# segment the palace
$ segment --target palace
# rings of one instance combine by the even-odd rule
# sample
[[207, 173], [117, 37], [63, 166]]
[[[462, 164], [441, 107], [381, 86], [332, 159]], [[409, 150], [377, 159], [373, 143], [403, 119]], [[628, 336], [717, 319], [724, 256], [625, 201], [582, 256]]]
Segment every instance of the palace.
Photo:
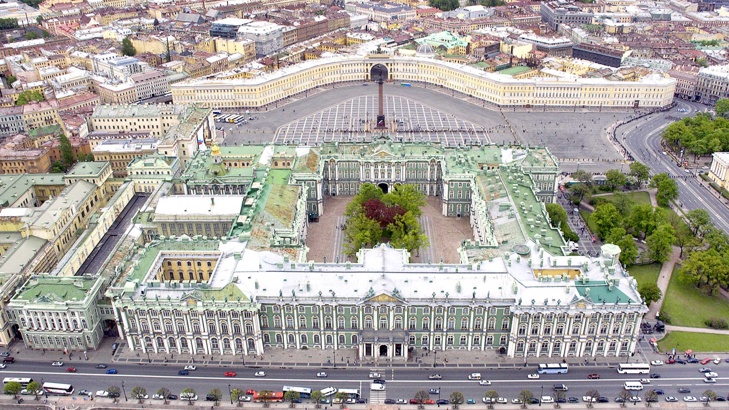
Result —
[[[618, 262], [619, 247], [606, 244], [595, 258], [573, 254], [558, 228], [552, 227], [544, 206], [554, 200], [558, 165], [546, 148], [490, 145], [452, 148], [418, 143], [395, 142], [383, 136], [370, 143], [333, 143], [314, 148], [274, 145], [213, 148], [195, 153], [181, 177], [161, 182], [135, 219], [135, 228], [128, 230], [117, 251], [126, 257], [100, 273], [114, 279], [104, 293], [111, 303], [119, 332], [131, 350], [196, 355], [262, 355], [269, 349], [357, 349], [360, 359], [406, 360], [413, 350], [493, 350], [512, 357], [542, 356], [559, 357], [628, 356], [635, 350], [645, 306], [638, 293], [636, 282]], [[307, 260], [307, 227], [325, 213], [327, 196], [355, 194], [363, 182], [372, 182], [386, 191], [401, 183], [414, 184], [423, 194], [439, 198], [443, 218], [469, 218], [474, 237], [460, 244], [458, 264], [435, 261], [412, 262], [409, 252], [383, 244], [359, 251], [354, 259], [317, 262]], [[180, 210], [173, 224], [168, 209]], [[225, 223], [227, 234], [218, 236]]]

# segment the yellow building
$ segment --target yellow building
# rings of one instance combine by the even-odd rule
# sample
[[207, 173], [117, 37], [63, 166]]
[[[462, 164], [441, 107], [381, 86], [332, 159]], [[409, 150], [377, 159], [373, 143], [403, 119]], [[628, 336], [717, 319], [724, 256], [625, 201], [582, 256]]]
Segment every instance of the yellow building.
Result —
[[729, 189], [729, 152], [716, 152], [712, 154], [713, 159], [709, 174], [710, 179], [720, 187], [724, 189]]
[[254, 41], [247, 39], [237, 40], [233, 39], [219, 38], [213, 38], [214, 50], [215, 53], [224, 52], [231, 54], [239, 53], [243, 55], [245, 60], [248, 61], [255, 58], [256, 53]]
[[676, 84], [675, 79], [655, 73], [644, 77], [637, 81], [615, 81], [602, 78], [580, 78], [570, 81], [541, 78], [516, 79], [510, 76], [485, 72], [476, 68], [432, 59], [416, 57], [387, 56], [379, 55], [364, 56], [341, 56], [312, 60], [288, 67], [286, 71], [265, 73], [251, 79], [194, 79], [170, 85], [174, 103], [189, 104], [193, 103], [208, 107], [259, 107], [311, 89], [339, 82], [369, 81], [372, 69], [379, 64], [387, 70], [387, 81], [423, 82], [457, 91], [500, 106], [521, 106], [525, 105], [607, 107], [663, 107], [671, 104]]
[[23, 106], [23, 119], [26, 126], [26, 130], [40, 128], [57, 124], [63, 127], [63, 123], [58, 112], [58, 102], [55, 100], [49, 100]]

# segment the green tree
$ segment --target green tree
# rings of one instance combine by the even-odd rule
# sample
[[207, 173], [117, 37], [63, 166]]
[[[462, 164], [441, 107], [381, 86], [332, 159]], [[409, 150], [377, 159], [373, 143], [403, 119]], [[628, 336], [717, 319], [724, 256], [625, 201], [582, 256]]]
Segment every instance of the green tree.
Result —
[[654, 207], [649, 204], [639, 204], [632, 207], [628, 218], [626, 224], [632, 231], [634, 236], [642, 239], [653, 233], [659, 222], [660, 214], [656, 214]]
[[23, 388], [21, 384], [18, 382], [9, 382], [4, 385], [4, 394], [11, 395], [12, 395], [17, 398], [17, 396]]
[[157, 395], [162, 397], [165, 405], [168, 404], [168, 397], [170, 394], [171, 393], [170, 390], [164, 387], [157, 389]]
[[485, 394], [485, 396], [484, 396], [487, 400], [489, 410], [494, 408], [494, 404], [499, 397], [498, 391], [494, 390], [488, 390]]
[[215, 406], [218, 406], [221, 399], [222, 399], [223, 395], [222, 391], [220, 389], [214, 388], [208, 393], [208, 397], [212, 399], [215, 403]]
[[0, 30], [10, 29], [14, 29], [19, 27], [17, 18], [0, 18]]
[[65, 173], [66, 171], [66, 166], [60, 161], [54, 161], [52, 165], [51, 173]]
[[71, 167], [75, 162], [74, 154], [70, 140], [62, 133], [59, 138], [60, 140], [59, 148], [61, 153], [61, 160], [64, 164], [67, 169]]
[[662, 293], [659, 287], [654, 283], [644, 283], [638, 286], [638, 290], [642, 298], [644, 299], [647, 306], [650, 306], [652, 302], [658, 301], [662, 297]]
[[379, 187], [371, 183], [363, 183], [360, 187], [358, 192], [347, 205], [345, 211], [345, 216], [351, 217], [361, 213], [363, 203], [371, 199], [379, 199], [381, 200], [384, 194]]
[[[231, 395], [231, 401], [235, 402], [237, 405], [237, 407], [240, 407], [242, 401], [245, 396], [244, 390], [236, 388], [233, 388], [230, 393]], [[313, 397], [313, 393], [312, 391], [312, 395]]]
[[564, 208], [560, 204], [550, 203], [545, 207], [552, 225], [553, 226], [561, 229], [565, 240], [576, 242], [579, 241], [579, 236], [572, 231], [568, 223], [568, 216]]
[[429, 0], [429, 6], [437, 8], [443, 11], [449, 11], [454, 10], [460, 6], [458, 0]]
[[644, 397], [646, 404], [647, 407], [651, 407], [651, 403], [658, 401], [658, 395], [655, 390], [652, 389], [645, 392]]
[[455, 391], [450, 394], [449, 400], [454, 409], [458, 409], [459, 406], [464, 403], [464, 395], [459, 391]]
[[316, 390], [311, 392], [311, 399], [315, 404], [316, 409], [321, 407], [321, 402], [324, 397], [320, 390]]
[[414, 398], [418, 403], [418, 408], [423, 408], [423, 403], [430, 399], [429, 393], [423, 390], [420, 390], [415, 393]]
[[619, 240], [613, 243], [619, 247], [620, 247], [621, 251], [619, 258], [620, 263], [627, 267], [634, 264], [639, 253], [638, 248], [636, 244], [631, 235], [625, 235], [622, 236]]
[[527, 390], [521, 390], [517, 397], [521, 402], [521, 406], [522, 408], [526, 408], [526, 404], [527, 404], [529, 400], [533, 398], [533, 395], [531, 391]]
[[426, 206], [426, 200], [424, 195], [412, 184], [401, 184], [395, 186], [392, 192], [385, 194], [382, 198], [383, 202], [389, 206], [398, 205], [407, 211], [412, 213], [415, 217], [419, 217], [421, 214], [421, 207]]
[[593, 407], [593, 403], [600, 397], [600, 395], [598, 391], [594, 389], [593, 389], [586, 391], [586, 396], [590, 399], [587, 406], [589, 407]]
[[721, 98], [716, 102], [715, 107], [715, 111], [718, 116], [724, 116], [725, 113], [729, 113], [729, 99], [727, 98]]
[[655, 175], [652, 180], [650, 186], [656, 188], [657, 188], [656, 196], [656, 200], [659, 206], [667, 207], [672, 200], [678, 198], [678, 187], [675, 181], [666, 174], [661, 172], [661, 174]]
[[709, 66], [709, 65], [708, 61], [706, 57], [699, 57], [699, 58], [695, 60], [695, 61], [699, 67], [705, 68]]
[[606, 203], [597, 206], [591, 217], [596, 227], [597, 232], [596, 232], [601, 239], [606, 237], [615, 227], [620, 227], [622, 218], [621, 217], [615, 206], [610, 203]]
[[632, 398], [632, 394], [628, 391], [624, 390], [622, 390], [618, 393], [618, 397], [622, 399], [621, 403], [621, 407], [626, 407], [626, 403]]
[[560, 408], [560, 402], [564, 401], [566, 398], [566, 394], [565, 392], [560, 390], [560, 391], [554, 391], [555, 408]]
[[118, 403], [121, 392], [121, 389], [117, 386], [111, 386], [107, 388], [107, 392], [109, 393], [109, 397], [113, 398], [114, 403]]
[[25, 34], [26, 41], [27, 40], [32, 40], [40, 38], [41, 36], [37, 33], [33, 31], [30, 31]]
[[10, 86], [16, 81], [17, 81], [17, 78], [11, 74], [6, 74], [6, 77], [5, 77], [7, 85]]
[[342, 408], [346, 407], [345, 402], [349, 397], [350, 396], [346, 393], [342, 392], [337, 392], [335, 395], [335, 400], [340, 403], [340, 407]]
[[33, 381], [28, 384], [26, 388], [29, 394], [34, 396], [35, 400], [38, 400], [43, 391], [42, 387], [40, 383], [36, 381]]
[[726, 266], [729, 262], [728, 252], [720, 253], [713, 249], [706, 249], [692, 252], [682, 265], [678, 272], [680, 279], [684, 282], [692, 283], [698, 288], [704, 287], [710, 296], [720, 286], [726, 286], [729, 281], [729, 267]]
[[639, 162], [634, 162], [630, 164], [630, 170], [629, 175], [635, 179], [636, 183], [640, 186], [650, 178], [650, 168], [643, 164]]
[[613, 196], [612, 200], [610, 201], [616, 208], [620, 214], [627, 217], [630, 213], [635, 203], [630, 197], [625, 194], [620, 192], [615, 192]]
[[672, 245], [675, 241], [674, 230], [669, 224], [662, 224], [656, 228], [653, 234], [647, 237], [646, 242], [648, 255], [651, 260], [662, 263], [668, 260], [670, 257], [672, 249]]
[[139, 400], [139, 403], [143, 403], [143, 400], [148, 397], [147, 392], [147, 390], [143, 387], [139, 386], [135, 386], [131, 391], [131, 396], [134, 398]]
[[[694, 235], [698, 237], [702, 236], [704, 231], [707, 227], [711, 225], [711, 220], [708, 211], [702, 208], [687, 211], [686, 218], [689, 226]], [[729, 98], [724, 100], [729, 101]]]
[[19, 93], [15, 105], [20, 106], [26, 105], [35, 102], [40, 102], [45, 100], [45, 97], [43, 93], [37, 90], [27, 90]]
[[707, 402], [716, 401], [717, 397], [717, 394], [712, 390], [706, 390], [703, 394], [703, 396], [707, 398]]
[[125, 56], [132, 56], [136, 55], [137, 51], [133, 44], [129, 38], [130, 37], [127, 37], [122, 40], [122, 44], [121, 53]]
[[391, 233], [390, 243], [395, 248], [402, 248], [407, 249], [411, 253], [421, 248], [427, 247], [429, 243], [428, 237], [421, 232], [419, 222], [410, 211], [402, 215], [395, 216], [395, 220], [392, 224], [388, 225], [388, 229]]
[[628, 180], [625, 174], [616, 169], [610, 169], [605, 173], [606, 180], [606, 184], [611, 188], [609, 189], [614, 190], [619, 187], [626, 185]]
[[593, 175], [590, 173], [584, 170], [578, 170], [571, 174], [572, 179], [579, 182], [589, 185], [592, 183], [593, 179]]
[[364, 247], [371, 247], [377, 244], [381, 241], [383, 234], [383, 230], [378, 222], [368, 218], [362, 214], [358, 214], [347, 219], [346, 228], [344, 232], [344, 244], [345, 252], [349, 255], [354, 255], [360, 249]]
[[289, 401], [292, 408], [296, 401], [300, 400], [300, 393], [295, 391], [286, 391], [284, 395], [284, 400]]
[[189, 387], [182, 390], [180, 395], [180, 399], [188, 401], [188, 404], [191, 405], [193, 401], [195, 401], [197, 395], [196, 391], [192, 388], [189, 388]]
[[571, 199], [574, 204], [579, 204], [587, 196], [592, 193], [592, 188], [586, 184], [582, 183], [578, 183], [570, 186], [569, 189], [572, 195]]

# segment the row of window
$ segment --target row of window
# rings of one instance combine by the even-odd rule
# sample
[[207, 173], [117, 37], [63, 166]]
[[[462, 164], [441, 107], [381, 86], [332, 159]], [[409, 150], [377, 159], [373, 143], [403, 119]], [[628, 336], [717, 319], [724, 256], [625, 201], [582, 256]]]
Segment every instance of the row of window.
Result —
[[[303, 329], [308, 328], [310, 323], [311, 328], [317, 329], [321, 328], [319, 316], [314, 316], [310, 318], [303, 316], [299, 316], [298, 321], [298, 328]], [[359, 318], [355, 316], [350, 318], [349, 323], [349, 329], [359, 329]], [[420, 330], [430, 330], [430, 318], [425, 317], [421, 319]], [[393, 324], [394, 329], [403, 329], [403, 318], [399, 316], [395, 316]], [[390, 328], [389, 320], [386, 316], [379, 319], [379, 329]], [[418, 330], [417, 319], [412, 316], [408, 322], [408, 330]], [[364, 329], [373, 329], [373, 318], [370, 316], [365, 316], [364, 321]], [[333, 318], [327, 315], [324, 319], [324, 329], [333, 329]], [[456, 319], [452, 317], [447, 320], [447, 330], [456, 330]], [[483, 319], [479, 317], [474, 320], [474, 330], [483, 330]], [[436, 318], [434, 321], [434, 330], [443, 330], [443, 318]], [[460, 321], [460, 330], [469, 330], [469, 318], [462, 318]], [[281, 328], [282, 323], [280, 315], [273, 316], [273, 328]], [[487, 330], [495, 330], [496, 326], [496, 318], [488, 318], [487, 325]], [[504, 317], [501, 321], [501, 330], [508, 331], [510, 319]], [[294, 327], [294, 316], [286, 316], [286, 327], [290, 329]], [[337, 319], [338, 329], [346, 329], [346, 323], [345, 318], [341, 317]], [[262, 316], [262, 328], [269, 328], [269, 323], [268, 317]]]
[[[387, 314], [391, 308], [395, 314], [402, 314], [407, 308], [403, 306], [397, 306], [391, 307], [385, 306], [381, 306], [377, 308], [368, 305], [363, 308], [365, 314], [371, 314], [376, 310], [381, 314]], [[449, 307], [447, 310], [449, 315], [455, 315], [459, 313], [462, 315], [469, 315], [472, 308], [468, 307]], [[347, 309], [350, 314], [357, 314], [359, 308], [356, 306], [336, 306], [336, 312], [343, 315]], [[429, 306], [419, 307], [411, 306], [408, 310], [410, 314], [417, 314], [419, 309], [425, 314], [430, 314], [433, 309]], [[266, 312], [281, 313], [281, 305], [271, 305], [261, 307], [262, 312]], [[499, 308], [503, 310], [503, 315], [509, 315], [509, 307], [500, 308], [492, 307], [488, 309], [488, 315], [496, 315]], [[321, 308], [325, 314], [332, 313], [334, 307], [331, 305], [325, 305]], [[434, 308], [435, 314], [443, 315], [446, 308], [442, 306], [438, 306]], [[473, 308], [475, 315], [483, 315], [486, 309], [482, 307]], [[284, 305], [283, 310], [287, 313], [291, 313], [295, 310], [293, 305]], [[300, 313], [305, 313], [307, 305], [297, 305], [296, 310]], [[310, 305], [311, 313], [319, 313], [319, 305]]]

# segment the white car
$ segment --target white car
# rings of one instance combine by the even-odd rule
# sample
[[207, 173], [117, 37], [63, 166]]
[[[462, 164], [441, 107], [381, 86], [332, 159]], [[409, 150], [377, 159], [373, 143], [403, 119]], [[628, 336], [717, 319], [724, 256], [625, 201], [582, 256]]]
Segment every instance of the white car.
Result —
[[699, 372], [702, 373], [712, 372], [712, 369], [707, 367], [703, 367], [699, 369]]
[[485, 380], [480, 380], [479, 383], [479, 385], [484, 386], [490, 386], [492, 384], [491, 381]]
[[137, 395], [136, 399], [145, 399], [143, 400], [149, 399], [149, 395], [147, 394], [141, 394]]
[[717, 365], [721, 363], [721, 359], [719, 358], [715, 358], [713, 361], [713, 363]]
[[665, 399], [666, 402], [678, 402], [678, 398], [677, 398], [673, 396], [667, 396]]
[[702, 381], [704, 381], [704, 383], [715, 383], [718, 381], [714, 378], [706, 378]]
[[554, 399], [550, 396], [542, 396], [541, 398], [541, 402], [544, 403], [554, 403]]
[[585, 396], [583, 396], [582, 399], [583, 402], [587, 402], [587, 403], [591, 402], [593, 403], [597, 402], [597, 397]]
[[661, 366], [665, 363], [663, 361], [659, 360], [654, 360], [649, 363], [653, 366]]
[[4, 369], [8, 366], [6, 364], [0, 363], [0, 369]]
[[189, 401], [196, 401], [198, 400], [198, 396], [197, 395], [189, 394], [181, 394], [179, 397], [180, 400]]
[[684, 396], [683, 399], [684, 402], [695, 402], [698, 400], [695, 397], [691, 396]]
[[507, 404], [508, 402], [508, 400], [506, 398], [500, 397], [496, 399], [496, 402], [500, 404]]
[[64, 364], [64, 362], [60, 361], [54, 361], [52, 364], [52, 366], [57, 367], [62, 367]]
[[193, 371], [197, 370], [195, 365], [188, 365], [184, 367], [184, 370]]
[[164, 399], [163, 395], [157, 394], [153, 394], [152, 399], [155, 400], [162, 400]]
[[318, 372], [316, 375], [316, 377], [320, 378], [324, 378], [328, 377], [327, 373], [325, 372]]
[[109, 392], [104, 390], [99, 390], [101, 391], [97, 391], [95, 394], [96, 397], [107, 397], [109, 396]]
[[708, 372], [704, 374], [705, 378], [714, 378], [718, 377], [718, 374], [715, 372]]
[[263, 371], [259, 371], [255, 372], [254, 376], [257, 377], [265, 377], [266, 375], [267, 374]]
[[651, 382], [651, 380], [646, 378], [643, 378], [638, 381], [642, 384], [650, 384]]
[[540, 375], [535, 373], [536, 374], [530, 374], [527, 376], [529, 380], [530, 379], [539, 379], [540, 377]]
[[632, 402], [636, 403], [638, 402], [642, 402], [642, 401], [641, 397], [637, 396], [632, 396], [629, 400]]
[[515, 398], [511, 400], [511, 403], [514, 404], [523, 404], [522, 400], [519, 399], [519, 398]]

